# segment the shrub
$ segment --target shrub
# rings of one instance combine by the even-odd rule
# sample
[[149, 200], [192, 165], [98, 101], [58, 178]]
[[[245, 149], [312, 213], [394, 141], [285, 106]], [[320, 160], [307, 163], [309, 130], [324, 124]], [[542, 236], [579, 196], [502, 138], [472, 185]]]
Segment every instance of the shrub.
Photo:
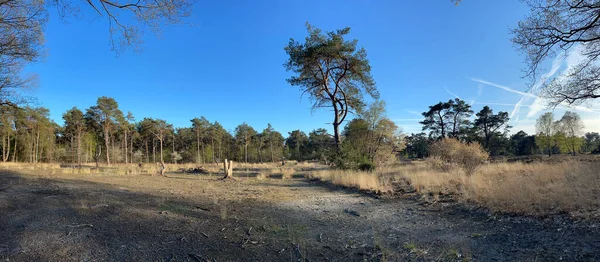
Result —
[[362, 162], [364, 163], [360, 163], [358, 167], [360, 169], [358, 170], [370, 172], [375, 170], [375, 164], [371, 162]]
[[479, 167], [489, 158], [489, 154], [477, 143], [468, 143], [470, 144], [462, 143], [455, 139], [444, 139], [434, 143], [431, 147], [431, 155], [433, 159], [432, 163], [439, 163], [443, 170], [447, 170], [455, 166], [459, 167], [468, 175], [472, 175], [478, 167]]

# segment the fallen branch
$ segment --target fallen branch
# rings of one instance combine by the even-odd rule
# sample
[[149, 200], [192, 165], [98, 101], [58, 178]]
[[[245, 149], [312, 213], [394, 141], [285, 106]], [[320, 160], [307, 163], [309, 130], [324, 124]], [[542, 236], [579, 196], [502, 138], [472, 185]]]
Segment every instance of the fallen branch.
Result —
[[97, 229], [91, 224], [82, 224], [78, 225], [66, 225], [69, 227], [73, 228], [88, 227], [95, 229]]
[[211, 261], [207, 259], [201, 256], [201, 255], [191, 253], [187, 255], [189, 256], [195, 260], [201, 262], [209, 262]]

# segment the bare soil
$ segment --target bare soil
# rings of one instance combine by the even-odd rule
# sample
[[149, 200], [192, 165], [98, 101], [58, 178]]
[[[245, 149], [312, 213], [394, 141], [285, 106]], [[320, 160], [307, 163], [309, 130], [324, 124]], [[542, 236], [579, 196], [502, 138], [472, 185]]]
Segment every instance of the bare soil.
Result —
[[222, 181], [218, 176], [171, 174], [167, 177], [134, 176], [21, 174], [5, 172], [0, 174], [0, 259], [11, 261], [338, 261], [600, 261], [600, 230], [597, 221], [573, 221], [566, 217], [533, 218], [504, 215], [491, 215], [484, 211], [470, 208], [458, 203], [436, 203], [428, 206], [408, 196], [384, 198], [298, 179], [272, 179], [240, 178]]

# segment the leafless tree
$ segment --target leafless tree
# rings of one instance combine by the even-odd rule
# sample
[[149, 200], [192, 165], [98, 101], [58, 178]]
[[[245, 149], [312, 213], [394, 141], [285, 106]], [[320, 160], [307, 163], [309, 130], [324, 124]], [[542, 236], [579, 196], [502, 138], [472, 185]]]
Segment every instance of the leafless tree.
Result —
[[[21, 71], [26, 64], [36, 60], [43, 55], [44, 28], [48, 19], [49, 12], [56, 11], [61, 18], [75, 17], [83, 6], [94, 9], [97, 15], [106, 19], [108, 24], [111, 48], [117, 52], [129, 47], [138, 49], [141, 43], [141, 37], [146, 27], [158, 35], [162, 25], [179, 23], [190, 14], [192, 4], [194, 0], [126, 0], [122, 1], [114, 0], [88, 0], [84, 2], [65, 0], [0, 0], [0, 105], [16, 105], [26, 101], [20, 90], [34, 83], [34, 77], [21, 78]], [[134, 21], [129, 23], [124, 21]]]
[[578, 64], [572, 67], [564, 77], [558, 77], [548, 80], [542, 78], [541, 93], [550, 100], [551, 105], [555, 106], [562, 103], [577, 104], [600, 97], [600, 67], [598, 63], [600, 55], [600, 1], [596, 0], [523, 0], [530, 7], [531, 12], [524, 20], [520, 21], [517, 28], [512, 30], [513, 36], [512, 41], [521, 52], [525, 54], [527, 67], [525, 71], [532, 84], [536, 82], [542, 63], [558, 55], [565, 55], [577, 47], [584, 59]]
[[[113, 50], [118, 51], [128, 47], [138, 48], [142, 42], [141, 38], [146, 27], [156, 34], [160, 34], [162, 25], [181, 23], [183, 18], [189, 17], [194, 0], [126, 0], [122, 1], [116, 0], [86, 0], [86, 2], [81, 4], [66, 0], [52, 0], [51, 4], [56, 7], [58, 13], [61, 18], [66, 18], [69, 16], [76, 16], [81, 8], [80, 4], [86, 7], [91, 7], [97, 15], [106, 19], [108, 23], [108, 27], [110, 35], [110, 43]], [[124, 21], [135, 21], [130, 23]]]
[[18, 92], [21, 88], [29, 86], [32, 82], [33, 78], [21, 78], [21, 72], [24, 66], [29, 62], [34, 61], [39, 57], [42, 52], [43, 34], [43, 26], [47, 20], [47, 16], [43, 2], [38, 0], [0, 0], [0, 105], [16, 105], [21, 103], [25, 100]]

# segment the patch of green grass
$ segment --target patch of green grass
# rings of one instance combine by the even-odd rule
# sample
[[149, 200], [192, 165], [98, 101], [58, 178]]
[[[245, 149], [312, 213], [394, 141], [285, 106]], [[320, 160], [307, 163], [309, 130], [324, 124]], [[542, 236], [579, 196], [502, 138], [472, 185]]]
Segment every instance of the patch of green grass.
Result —
[[403, 247], [408, 250], [412, 252], [417, 249], [417, 245], [413, 242], [405, 242]]
[[162, 211], [166, 211], [172, 213], [184, 215], [190, 209], [186, 206], [175, 203], [167, 201], [166, 201], [159, 206], [159, 210]]
[[481, 237], [484, 235], [480, 233], [472, 233], [471, 236], [472, 238], [476, 238]]
[[461, 253], [456, 249], [455, 248], [451, 248], [446, 251], [446, 256], [450, 259], [457, 259], [462, 257]]

